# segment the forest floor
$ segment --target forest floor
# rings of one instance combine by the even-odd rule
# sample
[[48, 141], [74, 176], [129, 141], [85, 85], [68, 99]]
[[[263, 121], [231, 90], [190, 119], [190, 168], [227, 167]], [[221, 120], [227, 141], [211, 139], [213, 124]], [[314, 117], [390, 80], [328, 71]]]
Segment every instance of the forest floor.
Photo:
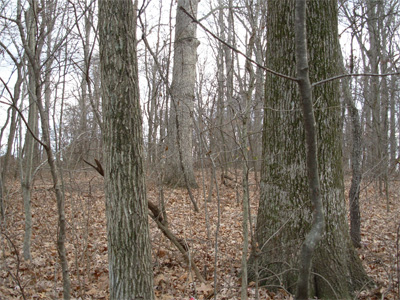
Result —
[[[167, 208], [169, 226], [176, 235], [184, 239], [190, 248], [190, 253], [206, 280], [205, 285], [193, 277], [181, 254], [157, 228], [153, 221], [149, 218], [152, 242], [154, 278], [156, 298], [161, 300], [176, 299], [205, 299], [214, 298], [214, 281], [217, 285], [217, 299], [240, 299], [240, 274], [242, 246], [242, 209], [239, 201], [241, 185], [233, 180], [228, 180], [226, 185], [219, 182], [217, 191], [214, 187], [209, 202], [203, 201], [208, 198], [209, 186], [199, 175], [198, 182], [201, 187], [193, 191], [201, 212], [195, 213], [185, 190], [164, 188], [164, 196]], [[33, 226], [31, 251], [32, 255], [31, 261], [24, 261], [22, 257], [22, 244], [24, 232], [24, 223], [22, 199], [18, 181], [8, 184], [6, 226], [2, 228], [0, 239], [0, 299], [60, 299], [62, 295], [61, 267], [58, 262], [58, 255], [56, 247], [57, 229], [57, 210], [53, 188], [48, 175], [37, 176], [33, 187], [32, 202]], [[67, 246], [71, 281], [73, 299], [108, 299], [108, 272], [105, 209], [103, 187], [103, 178], [94, 172], [71, 172], [64, 177], [68, 227]], [[363, 187], [361, 195], [362, 225], [362, 248], [358, 250], [361, 259], [368, 274], [378, 285], [373, 291], [362, 291], [356, 298], [363, 299], [399, 299], [398, 291], [398, 254], [400, 215], [400, 182], [392, 181], [389, 195], [389, 211], [387, 213], [386, 198], [378, 195], [373, 184]], [[273, 292], [260, 287], [258, 299], [294, 299], [291, 295], [282, 289]], [[251, 187], [251, 221], [255, 221], [259, 196], [257, 187], [253, 180]], [[154, 202], [158, 202], [160, 192], [155, 183], [148, 180], [148, 198]], [[248, 290], [249, 299], [255, 299], [255, 283], [250, 283]], [[217, 261], [215, 254], [215, 241], [217, 228], [218, 236]], [[218, 214], [220, 219], [218, 229]]]

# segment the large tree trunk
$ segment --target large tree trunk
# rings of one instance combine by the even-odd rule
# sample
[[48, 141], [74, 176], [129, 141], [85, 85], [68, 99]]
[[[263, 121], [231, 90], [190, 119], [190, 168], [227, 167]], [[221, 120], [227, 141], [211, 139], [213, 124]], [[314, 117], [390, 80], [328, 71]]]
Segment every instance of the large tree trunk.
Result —
[[[283, 285], [289, 290], [294, 291], [298, 275], [300, 249], [305, 238], [311, 227], [312, 213], [307, 176], [306, 159], [305, 134], [299, 96], [296, 83], [267, 74], [263, 139], [263, 162], [261, 176], [261, 190], [256, 237], [258, 245], [257, 253], [252, 253], [249, 264], [254, 267], [256, 258], [260, 266], [258, 270], [251, 268], [250, 273], [258, 272], [264, 284]], [[349, 299], [352, 292], [362, 287], [368, 279], [350, 241], [347, 222], [342, 169], [341, 126], [338, 82], [331, 82], [321, 86], [313, 88], [313, 96], [317, 134], [318, 164], [325, 218], [325, 232], [321, 241], [315, 251], [312, 263], [311, 295], [328, 299], [336, 298]], [[338, 74], [339, 58], [339, 48], [337, 28], [337, 3], [333, 0], [325, 1], [313, 0], [307, 2], [307, 39], [311, 83]], [[275, 0], [268, 2], [268, 46], [267, 57], [268, 67], [284, 74], [295, 76], [294, 0]]]
[[171, 186], [184, 187], [188, 185], [191, 187], [197, 187], [193, 167], [192, 143], [193, 127], [193, 123], [192, 119], [196, 73], [197, 49], [199, 42], [196, 37], [196, 24], [180, 8], [184, 8], [188, 13], [195, 17], [197, 16], [197, 12], [198, 0], [178, 0], [175, 34], [174, 53], [173, 80], [171, 87], [172, 91], [168, 129], [168, 149], [167, 153], [168, 157], [164, 182]]
[[100, 54], [103, 96], [103, 134], [105, 165], [105, 184], [109, 266], [110, 294], [110, 299], [154, 299], [151, 254], [147, 213], [147, 204], [143, 165], [142, 121], [139, 96], [136, 43], [136, 9], [133, 5], [131, 0], [101, 0], [99, 4], [99, 22]]

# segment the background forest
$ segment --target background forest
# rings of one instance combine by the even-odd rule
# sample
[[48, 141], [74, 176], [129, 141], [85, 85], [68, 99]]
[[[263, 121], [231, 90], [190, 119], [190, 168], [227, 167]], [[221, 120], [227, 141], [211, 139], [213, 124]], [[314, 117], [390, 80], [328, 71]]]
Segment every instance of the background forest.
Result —
[[398, 299], [400, 292], [400, 223], [399, 219], [400, 107], [399, 75], [400, 43], [400, 3], [396, 0], [178, 0], [102, 1], [88, 0], [0, 0], [0, 299], [12, 299], [191, 299], [303, 299]]

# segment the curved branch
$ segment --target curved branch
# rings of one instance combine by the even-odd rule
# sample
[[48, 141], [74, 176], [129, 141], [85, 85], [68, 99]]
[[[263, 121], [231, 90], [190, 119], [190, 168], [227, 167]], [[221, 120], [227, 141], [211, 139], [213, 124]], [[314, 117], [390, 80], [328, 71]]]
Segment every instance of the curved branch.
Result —
[[0, 80], [4, 85], [11, 98], [12, 102], [12, 103], [7, 102], [3, 101], [0, 100], [0, 103], [7, 105], [8, 105], [17, 111], [17, 113], [18, 113], [25, 124], [29, 132], [36, 141], [46, 149], [48, 148], [48, 145], [47, 145], [38, 138], [31, 129], [28, 124], [24, 116], [17, 106], [15, 105], [14, 100], [13, 94], [12, 94], [7, 85], [1, 77], [0, 76]]
[[215, 34], [212, 32], [199, 21], [189, 13], [182, 7], [179, 7], [187, 16], [191, 18], [193, 22], [199, 25], [205, 32], [209, 34], [215, 39], [229, 48], [246, 59], [248, 61], [267, 72], [286, 79], [297, 82], [297, 78], [277, 72], [266, 67], [258, 63], [254, 60], [246, 55], [246, 54], [239, 50], [234, 47], [220, 38]]
[[339, 75], [329, 78], [311, 84], [311, 87], [314, 87], [331, 81], [348, 77], [357, 77], [366, 76], [373, 77], [377, 77], [396, 76], [400, 75], [400, 72], [396, 72], [392, 73], [386, 73], [382, 74], [370, 73], [359, 73], [343, 74]]

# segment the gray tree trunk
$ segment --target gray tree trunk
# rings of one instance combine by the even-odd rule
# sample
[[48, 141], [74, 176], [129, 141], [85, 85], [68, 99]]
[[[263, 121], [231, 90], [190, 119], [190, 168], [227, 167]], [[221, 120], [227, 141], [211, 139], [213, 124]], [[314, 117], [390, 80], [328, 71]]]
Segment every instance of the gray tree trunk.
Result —
[[[258, 245], [258, 251], [252, 253], [250, 260], [250, 272], [254, 278], [254, 272], [259, 272], [263, 284], [282, 285], [293, 292], [298, 279], [299, 253], [304, 240], [312, 225], [312, 211], [307, 173], [305, 134], [299, 96], [296, 83], [267, 74], [266, 79], [266, 90], [263, 139], [263, 154], [260, 203], [257, 220], [256, 238]], [[324, 233], [321, 241], [315, 250], [311, 266], [310, 295], [328, 299], [336, 298], [349, 300], [352, 292], [362, 287], [368, 279], [350, 241], [347, 222], [342, 170], [341, 127], [341, 115], [339, 97], [339, 82], [330, 82], [324, 85], [313, 88], [313, 99], [316, 129], [319, 177], [321, 184], [321, 198], [324, 205], [325, 222]], [[337, 28], [337, 2], [333, 0], [326, 1], [310, 0], [307, 4], [307, 38], [310, 80], [313, 82], [339, 74], [339, 48]], [[268, 14], [267, 35], [268, 47], [267, 56], [268, 68], [295, 77], [294, 0], [268, 0]], [[253, 269], [257, 257], [260, 267], [257, 271]]]
[[[21, 181], [25, 219], [25, 226], [23, 246], [23, 256], [25, 260], [31, 259], [30, 247], [31, 247], [32, 224], [31, 201], [31, 190], [34, 159], [34, 146], [35, 140], [31, 134], [27, 129], [25, 136], [23, 160], [23, 166], [21, 172]], [[38, 118], [38, 113], [35, 99], [35, 95], [30, 92], [29, 95], [29, 103], [28, 126], [36, 134], [35, 130]], [[29, 81], [29, 85], [28, 89], [31, 91], [35, 91], [35, 82], [32, 68], [28, 66]]]
[[[25, 228], [23, 246], [23, 255], [26, 260], [31, 259], [30, 247], [31, 247], [32, 224], [31, 201], [31, 195], [32, 175], [34, 166], [35, 144], [34, 138], [27, 129], [25, 136], [23, 159], [23, 166], [21, 172], [21, 181], [25, 219]], [[38, 112], [36, 102], [36, 94], [42, 91], [36, 91], [35, 71], [33, 65], [28, 61], [27, 67], [28, 73], [28, 94], [29, 102], [28, 125], [35, 135], [37, 134]], [[34, 1], [27, 12], [26, 26], [27, 30], [27, 47], [29, 47], [28, 51], [34, 52], [35, 48], [36, 24], [34, 19], [35, 3]]]
[[[383, 167], [384, 169], [383, 158], [383, 142], [381, 117], [382, 105], [381, 93], [379, 92], [380, 88], [380, 78], [376, 77], [369, 77], [369, 92], [367, 95], [367, 104], [371, 109], [371, 121], [372, 129], [369, 162], [369, 167], [373, 169], [374, 178], [379, 181], [380, 191], [382, 191]], [[379, 64], [381, 47], [379, 40], [379, 27], [378, 23], [379, 19], [378, 5], [378, 1], [374, 0], [366, 0], [367, 12], [366, 11], [367, 19], [367, 24], [369, 43], [369, 49], [366, 53], [370, 64], [370, 73], [379, 74]]]
[[[10, 107], [11, 118], [7, 142], [7, 148], [6, 152], [4, 156], [4, 160], [1, 166], [1, 171], [0, 180], [1, 178], [0, 187], [0, 212], [1, 220], [3, 220], [5, 216], [6, 203], [5, 202], [5, 195], [6, 191], [5, 186], [5, 182], [9, 173], [9, 165], [13, 148], [15, 136], [17, 125], [17, 112], [16, 108], [20, 99], [21, 93], [21, 88], [23, 81], [23, 77], [22, 72], [24, 64], [20, 61], [19, 61], [10, 53], [11, 58], [13, 59], [17, 69], [17, 79], [14, 86], [13, 95], [13, 107]], [[8, 49], [3, 49], [6, 51]]]
[[188, 13], [195, 17], [197, 16], [197, 12], [198, 0], [178, 0], [175, 34], [174, 53], [173, 78], [171, 88], [172, 93], [171, 97], [170, 112], [168, 127], [168, 150], [166, 153], [168, 157], [164, 181], [168, 185], [178, 187], [184, 187], [188, 184], [191, 187], [197, 187], [193, 167], [192, 143], [193, 127], [192, 115], [193, 115], [194, 94], [196, 78], [196, 73], [197, 49], [199, 42], [196, 37], [196, 25], [180, 8], [184, 8]]
[[398, 145], [396, 137], [396, 102], [397, 104], [396, 97], [396, 92], [395, 92], [398, 81], [397, 76], [391, 76], [390, 81], [391, 96], [390, 97], [390, 113], [389, 130], [390, 134], [389, 138], [390, 156], [390, 161], [392, 164], [396, 161], [397, 157], [397, 145]]
[[308, 190], [312, 211], [312, 224], [309, 232], [305, 235], [305, 239], [302, 245], [299, 257], [299, 271], [297, 283], [296, 299], [301, 300], [307, 300], [309, 297], [309, 284], [311, 272], [311, 268], [314, 252], [320, 241], [324, 232], [325, 220], [321, 195], [321, 188], [319, 176], [318, 157], [316, 129], [316, 123], [314, 114], [312, 90], [309, 75], [309, 65], [308, 58], [306, 20], [307, 19], [306, 6], [306, 0], [296, 0], [295, 7], [295, 39], [296, 45], [295, 49], [296, 67], [296, 72], [303, 115], [303, 124], [305, 136], [306, 152], [306, 163], [308, 182]]
[[[63, 295], [64, 299], [70, 299], [70, 283], [66, 247], [65, 249], [66, 227], [66, 223], [64, 205], [64, 196], [62, 190], [62, 183], [56, 168], [53, 151], [51, 147], [49, 120], [49, 112], [46, 108], [47, 106], [42, 96], [42, 90], [43, 82], [41, 78], [42, 68], [43, 67], [41, 59], [42, 50], [46, 39], [54, 27], [55, 19], [51, 14], [57, 7], [49, 4], [46, 9], [38, 10], [38, 0], [32, 1], [29, 9], [26, 33], [21, 20], [21, 13], [22, 7], [19, 0], [17, 6], [19, 11], [17, 14], [17, 21], [28, 64], [30, 78], [28, 89], [29, 97], [35, 102], [30, 105], [36, 107], [40, 117], [42, 139], [41, 144], [46, 152], [47, 160], [49, 165], [54, 186], [58, 212], [58, 225], [57, 248], [62, 269], [63, 285]], [[36, 123], [34, 127], [29, 126], [33, 133], [38, 132]], [[40, 35], [34, 33], [37, 28], [44, 32]], [[38, 145], [38, 142], [32, 146]]]
[[154, 299], [151, 254], [147, 212], [147, 202], [144, 178], [143, 161], [142, 119], [139, 98], [139, 92], [136, 45], [136, 9], [133, 5], [131, 0], [100, 0], [99, 5], [99, 21], [100, 55], [103, 97], [103, 135], [105, 166], [105, 184], [109, 266], [110, 294], [110, 299]]
[[[349, 191], [350, 233], [351, 240], [353, 244], [357, 248], [361, 246], [361, 219], [359, 202], [360, 188], [362, 177], [362, 131], [360, 118], [358, 109], [357, 108], [352, 97], [351, 90], [351, 82], [349, 78], [343, 78], [341, 84], [344, 101], [350, 116], [352, 144], [351, 155], [351, 165], [352, 173], [351, 186]], [[341, 59], [341, 71], [344, 75], [346, 71], [343, 62], [343, 58], [340, 51]]]

